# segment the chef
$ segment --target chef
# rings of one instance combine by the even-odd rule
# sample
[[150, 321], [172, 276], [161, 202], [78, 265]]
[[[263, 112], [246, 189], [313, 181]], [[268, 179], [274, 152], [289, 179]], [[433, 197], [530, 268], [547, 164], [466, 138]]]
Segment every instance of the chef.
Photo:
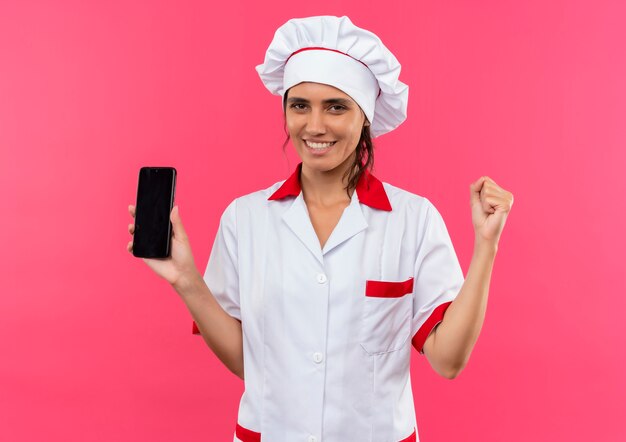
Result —
[[399, 80], [400, 63], [375, 34], [354, 25], [348, 17], [317, 16], [290, 20], [278, 28], [257, 71], [268, 91], [281, 97], [289, 138], [301, 160], [288, 177], [266, 188], [234, 199], [224, 210], [203, 277], [194, 269], [189, 244], [176, 206], [171, 215], [179, 260], [170, 282], [185, 301], [194, 318], [193, 329], [245, 383], [234, 428], [235, 442], [419, 442], [414, 403], [410, 376], [411, 349], [425, 356], [435, 372], [451, 380], [465, 367], [484, 321], [490, 277], [499, 239], [514, 196], [485, 175], [470, 185], [470, 200], [475, 237], [474, 255], [465, 278], [442, 216], [430, 200], [378, 179], [373, 173], [373, 139], [395, 129], [406, 119], [408, 87]]

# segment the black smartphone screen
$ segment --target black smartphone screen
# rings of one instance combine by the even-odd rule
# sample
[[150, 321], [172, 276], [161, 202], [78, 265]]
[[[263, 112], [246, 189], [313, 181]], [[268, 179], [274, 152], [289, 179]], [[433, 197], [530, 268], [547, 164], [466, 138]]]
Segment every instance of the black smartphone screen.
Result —
[[172, 167], [142, 167], [139, 173], [135, 219], [135, 228], [133, 236], [133, 255], [137, 257], [152, 258], [166, 258], [170, 256], [171, 230], [170, 214], [174, 204], [176, 176], [176, 169]]

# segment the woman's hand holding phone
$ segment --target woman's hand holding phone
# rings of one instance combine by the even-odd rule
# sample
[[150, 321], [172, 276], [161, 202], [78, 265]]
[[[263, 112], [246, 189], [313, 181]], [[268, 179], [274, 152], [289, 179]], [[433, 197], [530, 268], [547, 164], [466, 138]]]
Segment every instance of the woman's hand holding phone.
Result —
[[[194, 260], [189, 240], [182, 223], [178, 210], [178, 206], [175, 206], [170, 213], [170, 219], [172, 223], [171, 256], [167, 258], [141, 258], [155, 273], [163, 278], [172, 285], [179, 284], [186, 279], [195, 277], [199, 275]], [[128, 208], [130, 215], [135, 219], [135, 206], [129, 204]], [[129, 224], [128, 229], [130, 234], [134, 236], [134, 221], [133, 224]], [[132, 249], [133, 241], [131, 240], [127, 245], [128, 252], [132, 254]]]

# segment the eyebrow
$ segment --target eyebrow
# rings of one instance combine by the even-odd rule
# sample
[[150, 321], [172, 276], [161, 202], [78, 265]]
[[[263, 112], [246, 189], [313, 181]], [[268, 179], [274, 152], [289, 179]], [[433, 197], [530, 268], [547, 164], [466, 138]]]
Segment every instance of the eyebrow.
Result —
[[[340, 104], [348, 106], [351, 104], [351, 101], [347, 99], [341, 98], [332, 98], [321, 101], [324, 104]], [[307, 99], [299, 97], [289, 97], [287, 101], [290, 103], [297, 102], [309, 103], [311, 102]]]

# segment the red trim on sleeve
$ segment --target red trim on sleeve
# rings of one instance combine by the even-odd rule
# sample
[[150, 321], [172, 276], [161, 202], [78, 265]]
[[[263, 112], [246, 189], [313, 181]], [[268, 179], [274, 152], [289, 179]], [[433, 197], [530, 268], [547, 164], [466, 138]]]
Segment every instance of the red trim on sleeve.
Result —
[[416, 430], [415, 428], [413, 432], [411, 435], [404, 439], [398, 442], [416, 442]]
[[366, 288], [365, 295], [371, 297], [386, 297], [384, 298], [400, 297], [413, 291], [413, 277], [412, 277], [405, 281], [397, 281], [399, 282], [391, 281], [369, 280], [366, 281]]
[[423, 353], [423, 346], [427, 338], [434, 327], [436, 325], [443, 320], [444, 314], [447, 309], [452, 302], [453, 301], [446, 302], [436, 307], [430, 316], [420, 328], [416, 333], [412, 339], [412, 344], [419, 353]]
[[261, 442], [261, 433], [256, 432], [243, 427], [237, 423], [236, 426], [236, 431], [235, 433], [237, 438], [244, 442]]

